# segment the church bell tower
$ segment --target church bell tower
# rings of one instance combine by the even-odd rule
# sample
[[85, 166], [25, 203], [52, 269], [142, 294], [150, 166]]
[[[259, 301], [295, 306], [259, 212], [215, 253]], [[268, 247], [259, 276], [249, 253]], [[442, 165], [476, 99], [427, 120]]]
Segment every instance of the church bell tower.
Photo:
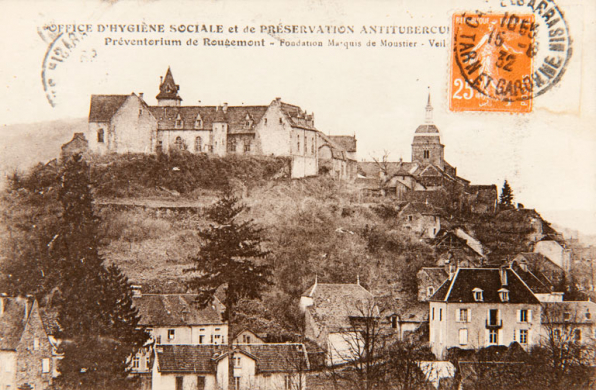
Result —
[[431, 103], [430, 91], [429, 90], [427, 104], [425, 110], [425, 122], [417, 128], [414, 135], [412, 146], [412, 162], [416, 162], [422, 165], [427, 165], [431, 164], [436, 166], [443, 170], [445, 165], [444, 158], [444, 145], [441, 144], [439, 131], [433, 122], [433, 109]]

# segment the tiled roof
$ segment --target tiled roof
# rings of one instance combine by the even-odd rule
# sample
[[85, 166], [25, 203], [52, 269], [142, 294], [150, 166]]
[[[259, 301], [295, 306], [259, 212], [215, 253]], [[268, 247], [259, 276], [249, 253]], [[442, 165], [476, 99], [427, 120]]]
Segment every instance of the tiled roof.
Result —
[[304, 292], [303, 296], [307, 296], [313, 298], [313, 305], [308, 308], [316, 321], [321, 324], [332, 330], [344, 329], [350, 326], [349, 317], [361, 317], [371, 313], [365, 313], [364, 306], [368, 307], [374, 298], [372, 294], [358, 284], [334, 284], [316, 283]]
[[409, 202], [400, 212], [400, 214], [410, 214], [417, 213], [423, 215], [440, 215], [440, 211], [436, 208], [433, 205], [421, 202]]
[[0, 350], [16, 350], [24, 330], [34, 302], [34, 299], [19, 297], [0, 297], [3, 301], [3, 311], [0, 315]]
[[506, 274], [507, 284], [503, 285], [501, 280], [500, 269], [496, 268], [459, 268], [452, 280], [442, 285], [433, 296], [430, 300], [439, 301], [467, 303], [474, 303], [473, 289], [478, 288], [483, 291], [483, 303], [502, 303], [500, 299], [498, 291], [503, 287], [509, 290], [509, 299], [508, 303], [521, 303], [538, 304], [539, 302], [530, 290], [511, 269], [503, 269]]
[[296, 371], [308, 369], [308, 360], [305, 348], [302, 344], [291, 344], [260, 344], [242, 345], [240, 349], [247, 352], [256, 358], [257, 367], [257, 371], [263, 373]]
[[91, 99], [89, 117], [89, 122], [108, 122], [122, 105], [130, 95], [92, 95]]
[[344, 160], [347, 158], [346, 154], [346, 150], [341, 146], [336, 143], [331, 138], [324, 134], [319, 132], [319, 136], [320, 136], [324, 143], [323, 144], [319, 146], [319, 148], [326, 145], [330, 147], [333, 159], [337, 159]]
[[222, 324], [221, 314], [224, 309], [223, 305], [216, 299], [211, 307], [200, 310], [197, 307], [195, 301], [198, 295], [192, 294], [144, 294], [140, 297], [133, 297], [134, 306], [138, 309], [141, 319], [140, 324], [146, 326], [177, 326], [209, 324]]
[[547, 294], [551, 292], [550, 286], [546, 284], [533, 273], [529, 271], [525, 271], [517, 266], [514, 271], [520, 278], [531, 290], [535, 294]]
[[160, 372], [165, 373], [171, 372], [188, 373], [203, 373], [207, 374], [216, 372], [216, 363], [215, 359], [225, 353], [227, 346], [217, 345], [160, 345], [155, 348]]
[[310, 130], [316, 130], [314, 123], [313, 117], [302, 110], [299, 106], [293, 105], [287, 103], [281, 102], [281, 111], [286, 115], [289, 120], [291, 126], [293, 127]]
[[420, 270], [428, 276], [431, 281], [433, 285], [437, 286], [442, 284], [449, 276], [447, 271], [442, 267], [424, 267]]
[[[420, 167], [418, 163], [412, 162], [388, 162], [384, 163], [380, 163], [381, 164], [387, 167], [388, 176], [394, 176], [399, 173], [403, 172], [404, 174], [415, 175], [419, 167]], [[365, 161], [363, 162], [358, 162], [358, 171], [362, 174], [367, 177], [373, 177], [378, 178], [382, 168], [379, 167], [379, 163], [374, 162]]]
[[[267, 106], [230, 106], [224, 111], [223, 107], [211, 106], [151, 106], [150, 109], [152, 113], [158, 121], [158, 130], [212, 130], [214, 121], [222, 121], [228, 124], [228, 133], [254, 133], [255, 126], [258, 124], [268, 108]], [[197, 127], [195, 125], [199, 116], [203, 126]], [[177, 129], [176, 124], [179, 115], [182, 124]]]
[[[176, 373], [215, 374], [218, 360], [227, 354], [227, 346], [217, 345], [158, 345], [156, 350], [160, 373]], [[255, 344], [243, 345], [235, 350], [248, 356], [256, 361], [257, 372], [263, 373], [284, 372], [307, 370], [309, 366], [306, 350], [302, 344], [291, 344]]]
[[417, 302], [413, 304], [408, 306], [400, 315], [400, 322], [412, 322], [416, 323], [428, 321], [429, 307], [428, 302]]
[[354, 136], [334, 136], [330, 135], [329, 138], [344, 149], [345, 151], [350, 152], [356, 152], [356, 137]]
[[[543, 302], [542, 321], [544, 323], [561, 323], [586, 324], [596, 324], [596, 303], [589, 301], [565, 301], [563, 302]], [[568, 313], [567, 318], [565, 313]]]

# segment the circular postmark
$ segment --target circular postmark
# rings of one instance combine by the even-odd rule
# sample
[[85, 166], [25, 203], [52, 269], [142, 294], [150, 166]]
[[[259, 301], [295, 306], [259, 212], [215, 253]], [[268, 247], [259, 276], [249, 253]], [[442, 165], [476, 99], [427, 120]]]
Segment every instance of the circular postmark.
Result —
[[470, 86], [483, 95], [491, 99], [504, 102], [514, 102], [532, 99], [543, 94], [559, 82], [566, 69], [572, 53], [572, 47], [567, 24], [562, 13], [552, 0], [516, 0], [518, 6], [515, 13], [487, 14], [479, 12], [454, 15], [453, 22], [453, 55], [462, 76]]
[[97, 56], [97, 52], [93, 49], [89, 50], [80, 49], [80, 44], [89, 34], [85, 31], [60, 31], [55, 24], [39, 29], [41, 37], [45, 40], [51, 40], [45, 53], [42, 65], [41, 78], [42, 83], [46, 97], [51, 106], [55, 107], [57, 103], [57, 91], [59, 82], [58, 77], [58, 72], [70, 58], [74, 57], [75, 50], [80, 50], [76, 53], [80, 62], [85, 62], [92, 61]]

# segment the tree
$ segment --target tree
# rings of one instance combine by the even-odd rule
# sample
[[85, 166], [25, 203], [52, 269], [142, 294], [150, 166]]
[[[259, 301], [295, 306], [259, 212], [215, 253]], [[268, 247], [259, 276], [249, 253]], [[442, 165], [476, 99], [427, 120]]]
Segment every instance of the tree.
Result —
[[196, 256], [192, 258], [193, 266], [185, 271], [194, 274], [188, 282], [189, 286], [198, 293], [197, 303], [200, 308], [208, 307], [213, 300], [216, 290], [221, 289], [224, 296], [224, 304], [226, 308], [224, 315], [228, 323], [229, 389], [234, 389], [233, 377], [232, 346], [233, 327], [238, 302], [242, 299], [260, 299], [264, 290], [270, 283], [271, 271], [269, 265], [261, 261], [270, 253], [261, 248], [262, 238], [262, 229], [256, 226], [252, 220], [239, 222], [238, 217], [246, 208], [231, 192], [225, 192], [221, 198], [206, 211], [206, 215], [213, 223], [210, 227], [199, 232], [199, 236], [204, 242]]
[[[560, 389], [577, 389], [592, 388], [595, 383], [593, 364], [596, 354], [596, 346], [594, 339], [590, 337], [591, 327], [581, 326], [586, 324], [585, 310], [576, 302], [563, 302], [561, 303], [544, 303], [542, 310], [542, 327], [544, 331], [538, 346], [532, 349], [531, 354], [532, 360], [537, 364], [532, 376], [535, 380], [541, 379], [546, 382], [543, 388]], [[582, 337], [582, 330], [587, 332]]]
[[80, 155], [76, 155], [64, 166], [58, 196], [63, 208], [60, 227], [52, 253], [56, 267], [61, 274], [57, 285], [59, 292], [56, 302], [60, 327], [59, 338], [63, 340], [62, 346], [64, 357], [59, 364], [60, 375], [56, 380], [57, 387], [67, 389], [125, 389], [131, 387], [129, 358], [147, 341], [148, 335], [137, 327], [140, 319], [132, 303], [131, 290], [127, 279], [115, 265], [105, 267], [98, 250], [97, 226], [98, 220], [94, 213], [89, 178], [89, 168]]
[[375, 389], [388, 389], [411, 390], [423, 388], [429, 383], [420, 367], [420, 361], [427, 361], [435, 359], [426, 343], [418, 339], [415, 333], [403, 339], [384, 321], [385, 314], [381, 311], [373, 299], [347, 303], [351, 306], [349, 311], [353, 314], [349, 319], [350, 325], [341, 329], [330, 348], [328, 361], [332, 364], [330, 374], [335, 388], [340, 389], [368, 390]]
[[512, 208], [513, 206], [513, 200], [514, 198], [513, 191], [509, 184], [507, 180], [505, 180], [502, 188], [500, 196], [499, 201], [500, 206], [504, 209]]

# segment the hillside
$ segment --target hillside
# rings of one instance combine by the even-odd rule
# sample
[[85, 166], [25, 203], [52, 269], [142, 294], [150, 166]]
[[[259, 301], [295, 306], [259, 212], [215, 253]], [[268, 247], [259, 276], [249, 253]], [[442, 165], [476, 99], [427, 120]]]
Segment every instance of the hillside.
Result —
[[[438, 256], [432, 245], [403, 227], [397, 218], [398, 206], [389, 199], [381, 199], [374, 203], [358, 203], [357, 189], [353, 184], [322, 177], [294, 180], [287, 178], [285, 159], [262, 157], [212, 157], [175, 154], [158, 156], [127, 155], [91, 159], [91, 174], [97, 215], [100, 219], [101, 253], [107, 262], [117, 264], [134, 283], [141, 284], [146, 292], [186, 292], [187, 270], [201, 243], [197, 232], [210, 224], [204, 215], [204, 209], [214, 202], [223, 189], [232, 189], [248, 207], [240, 218], [251, 219], [263, 229], [264, 247], [272, 253], [267, 260], [273, 268], [273, 284], [261, 302], [246, 302], [244, 321], [283, 340], [300, 331], [300, 315], [296, 312], [300, 294], [316, 279], [330, 283], [354, 283], [357, 279], [376, 296], [404, 307], [415, 300], [417, 292], [416, 273], [421, 267], [434, 265]], [[0, 263], [3, 278], [0, 282], [3, 291], [26, 291], [34, 285], [27, 268], [47, 259], [51, 261], [51, 242], [59, 230], [60, 205], [57, 200], [58, 178], [61, 167], [56, 164], [39, 165], [28, 174], [14, 177], [9, 190], [2, 193], [2, 219]], [[496, 262], [528, 249], [526, 237], [529, 227], [525, 214], [514, 210], [491, 216], [458, 215], [447, 219], [445, 225], [462, 226], [475, 233], [490, 250]], [[32, 291], [42, 296], [44, 291]]]
[[4, 177], [16, 169], [23, 170], [32, 166], [40, 161], [47, 161], [59, 157], [61, 145], [70, 140], [74, 132], [84, 132], [87, 127], [87, 118], [77, 118], [26, 124], [4, 125], [0, 126], [0, 173], [2, 177], [0, 189], [4, 183]]

